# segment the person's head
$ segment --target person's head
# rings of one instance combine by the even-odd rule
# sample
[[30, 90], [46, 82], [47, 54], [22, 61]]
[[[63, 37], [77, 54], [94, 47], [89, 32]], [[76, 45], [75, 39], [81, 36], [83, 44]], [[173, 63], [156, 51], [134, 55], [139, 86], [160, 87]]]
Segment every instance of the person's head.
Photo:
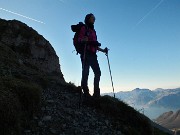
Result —
[[91, 13], [89, 14], [87, 14], [84, 21], [86, 25], [90, 25], [88, 24], [93, 25], [95, 22], [95, 16]]

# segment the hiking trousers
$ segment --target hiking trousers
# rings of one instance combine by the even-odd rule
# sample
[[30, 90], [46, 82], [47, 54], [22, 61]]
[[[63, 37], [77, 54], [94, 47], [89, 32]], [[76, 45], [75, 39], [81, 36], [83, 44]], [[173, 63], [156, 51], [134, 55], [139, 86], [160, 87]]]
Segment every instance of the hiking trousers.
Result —
[[94, 96], [98, 96], [96, 97], [100, 96], [100, 90], [99, 85], [101, 73], [99, 65], [97, 58], [97, 57], [96, 53], [86, 53], [86, 56], [84, 61], [84, 56], [85, 55], [81, 54], [82, 70], [82, 77], [81, 84], [83, 91], [85, 95], [88, 94], [89, 94], [88, 83], [89, 70], [90, 68], [91, 67], [94, 73]]

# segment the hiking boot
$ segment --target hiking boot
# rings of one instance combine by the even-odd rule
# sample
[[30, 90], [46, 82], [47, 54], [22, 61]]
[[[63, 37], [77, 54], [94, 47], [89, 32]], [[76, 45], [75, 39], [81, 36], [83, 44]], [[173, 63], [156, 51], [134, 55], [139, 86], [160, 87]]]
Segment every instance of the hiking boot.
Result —
[[95, 99], [99, 99], [100, 98], [100, 94], [93, 94], [93, 98]]
[[83, 103], [84, 105], [88, 105], [89, 106], [90, 105], [92, 100], [92, 96], [88, 93], [84, 93], [83, 96]]
[[85, 93], [84, 92], [83, 97], [87, 99], [91, 98], [91, 95], [89, 93]]
[[94, 89], [94, 91], [93, 98], [98, 99], [100, 98], [100, 90], [101, 89], [98, 88]]
[[84, 95], [91, 95], [89, 93], [89, 89], [86, 85], [85, 87], [82, 87], [82, 89], [84, 93]]

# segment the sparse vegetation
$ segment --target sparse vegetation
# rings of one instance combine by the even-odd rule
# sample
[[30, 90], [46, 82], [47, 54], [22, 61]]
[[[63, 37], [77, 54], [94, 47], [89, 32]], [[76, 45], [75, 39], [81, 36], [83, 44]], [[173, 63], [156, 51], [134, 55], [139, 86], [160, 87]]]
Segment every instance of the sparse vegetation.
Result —
[[0, 124], [0, 134], [2, 134], [6, 133], [6, 134], [10, 133], [10, 131], [15, 134], [20, 134], [20, 128], [24, 126], [28, 126], [29, 123], [28, 123], [31, 118], [37, 113], [39, 108], [40, 108], [41, 96], [41, 87], [33, 83], [27, 82], [23, 80], [21, 80], [9, 77], [1, 77], [0, 80], [0, 106], [0, 115], [1, 119]]

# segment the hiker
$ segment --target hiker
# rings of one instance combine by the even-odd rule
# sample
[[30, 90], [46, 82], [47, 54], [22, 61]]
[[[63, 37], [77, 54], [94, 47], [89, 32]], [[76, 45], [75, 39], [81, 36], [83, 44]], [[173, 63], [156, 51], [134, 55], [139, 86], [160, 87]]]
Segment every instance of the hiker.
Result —
[[89, 93], [88, 82], [89, 68], [91, 67], [94, 73], [94, 92], [93, 97], [95, 98], [99, 98], [100, 96], [100, 91], [99, 84], [100, 80], [101, 72], [97, 58], [96, 52], [99, 51], [106, 53], [108, 52], [108, 48], [102, 49], [100, 47], [101, 44], [97, 41], [97, 37], [95, 29], [94, 30], [95, 16], [91, 13], [89, 14], [87, 14], [84, 21], [85, 23], [85, 25], [81, 27], [79, 35], [78, 41], [82, 43], [81, 45], [84, 46], [84, 51], [80, 55], [81, 60], [82, 64], [82, 76], [81, 85], [84, 93], [84, 97], [86, 98], [90, 98], [91, 96]]

